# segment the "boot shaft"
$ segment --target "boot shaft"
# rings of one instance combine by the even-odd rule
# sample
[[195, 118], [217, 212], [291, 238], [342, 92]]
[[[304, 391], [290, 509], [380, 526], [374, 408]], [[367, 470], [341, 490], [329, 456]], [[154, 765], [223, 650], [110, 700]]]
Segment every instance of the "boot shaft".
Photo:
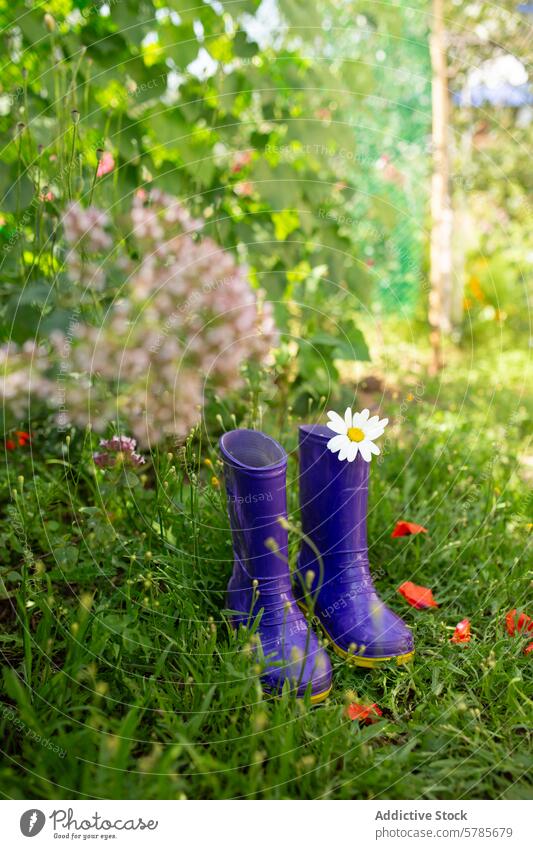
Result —
[[[335, 561], [339, 566], [352, 555], [358, 553], [366, 558], [367, 546], [366, 523], [367, 513], [369, 466], [359, 455], [354, 462], [342, 461], [326, 447], [329, 440], [334, 434], [326, 427], [321, 425], [303, 425], [299, 427], [300, 485], [300, 502], [303, 533], [310, 538], [323, 557], [335, 554]], [[310, 557], [310, 548], [305, 544], [306, 554]]]
[[287, 455], [284, 450], [275, 440], [260, 432], [238, 428], [225, 434], [220, 438], [220, 450], [224, 464], [224, 474], [233, 545], [236, 558], [252, 579], [263, 580], [288, 577], [288, 532], [279, 522], [279, 518], [287, 519], [286, 490]]
[[235, 559], [226, 597], [234, 628], [258, 620], [257, 634], [265, 660], [262, 675], [263, 686], [268, 693], [279, 694], [286, 685], [299, 697], [310, 691], [312, 703], [322, 701], [329, 693], [331, 686], [331, 667], [328, 658], [295, 602], [290, 580], [288, 561], [288, 531], [278, 520], [287, 518], [286, 501], [286, 479], [287, 457], [285, 451], [275, 440], [260, 432], [241, 429], [224, 434], [219, 443], [224, 465], [228, 512], [230, 519]]
[[297, 597], [316, 615], [337, 653], [357, 665], [371, 667], [393, 659], [402, 664], [412, 657], [414, 649], [413, 638], [405, 624], [380, 598], [373, 584], [368, 563], [366, 529], [369, 465], [359, 453], [353, 462], [341, 460], [326, 447], [333, 434], [328, 427], [317, 425], [302, 425], [299, 430], [300, 452], [300, 500], [303, 531], [313, 545], [303, 543], [298, 562], [297, 575]]

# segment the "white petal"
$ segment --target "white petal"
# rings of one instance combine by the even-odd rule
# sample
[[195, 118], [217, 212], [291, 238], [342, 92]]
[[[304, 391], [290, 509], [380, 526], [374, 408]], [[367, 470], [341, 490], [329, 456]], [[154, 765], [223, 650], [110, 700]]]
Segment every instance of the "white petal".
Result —
[[370, 450], [372, 454], [378, 455], [380, 454], [380, 450], [378, 446], [373, 443], [372, 441], [368, 441], [368, 445]]
[[351, 441], [347, 451], [347, 458], [349, 462], [353, 462], [355, 459], [359, 450], [359, 444]]
[[359, 427], [363, 424], [363, 420], [361, 418], [361, 414], [357, 412], [353, 414], [353, 427]]
[[353, 423], [352, 413], [350, 407], [347, 407], [345, 413], [344, 417], [345, 425], [347, 429], [352, 427]]
[[347, 456], [348, 447], [347, 446], [343, 446], [340, 450], [338, 454], [338, 459], [342, 461], [346, 460]]
[[330, 421], [327, 423], [327, 427], [334, 432], [340, 434], [346, 434], [347, 428], [344, 421], [340, 415], [333, 411], [329, 411], [328, 416], [330, 417]]
[[348, 441], [346, 435], [338, 435], [333, 437], [329, 440], [327, 444], [327, 448], [334, 453], [340, 450]]
[[362, 456], [364, 460], [368, 463], [371, 461], [371, 451], [368, 442], [364, 441], [359, 444], [359, 449]]
[[367, 427], [365, 430], [368, 435], [373, 438], [370, 434], [374, 433], [380, 435], [383, 433], [385, 428], [388, 423], [388, 419], [378, 420], [377, 424], [372, 424], [370, 427], [370, 423], [367, 423]]
[[368, 420], [369, 416], [369, 411], [366, 407], [360, 414], [362, 421], [366, 422]]
[[368, 427], [372, 427], [378, 423], [379, 421], [379, 417], [380, 416], [377, 415], [373, 416], [368, 420], [367, 425]]
[[368, 439], [375, 439], [383, 435], [384, 429], [378, 426], [366, 430], [365, 437]]

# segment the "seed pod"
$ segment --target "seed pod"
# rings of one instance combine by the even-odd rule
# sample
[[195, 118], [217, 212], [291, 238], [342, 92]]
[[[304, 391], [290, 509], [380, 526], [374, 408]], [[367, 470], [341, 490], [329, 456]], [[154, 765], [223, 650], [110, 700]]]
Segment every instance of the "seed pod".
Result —
[[46, 29], [50, 32], [55, 32], [57, 28], [56, 19], [49, 13], [44, 14], [44, 22]]

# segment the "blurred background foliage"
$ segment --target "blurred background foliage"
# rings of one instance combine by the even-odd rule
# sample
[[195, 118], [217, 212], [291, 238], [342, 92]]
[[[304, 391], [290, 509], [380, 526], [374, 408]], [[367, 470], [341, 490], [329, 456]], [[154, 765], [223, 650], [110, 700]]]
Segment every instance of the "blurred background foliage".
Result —
[[449, 5], [448, 54], [450, 85], [452, 96], [452, 181], [454, 216], [454, 266], [457, 279], [456, 311], [457, 335], [467, 341], [473, 336], [481, 343], [501, 334], [516, 347], [529, 345], [531, 282], [533, 255], [531, 191], [533, 182], [530, 166], [533, 110], [533, 92], [529, 77], [532, 55], [532, 6], [507, 1], [502, 3], [454, 3]]
[[[0, 170], [2, 335], [20, 342], [66, 326], [76, 296], [62, 274], [61, 218], [69, 196], [104, 205], [113, 215], [117, 245], [125, 238], [120, 217], [138, 187], [155, 185], [178, 196], [191, 210], [205, 215], [211, 236], [249, 265], [253, 284], [267, 292], [283, 335], [274, 373], [278, 384], [298, 400], [329, 393], [339, 375], [338, 361], [369, 360], [368, 326], [381, 318], [418, 316], [422, 341], [426, 325], [431, 149], [431, 74], [428, 45], [431, 17], [427, 1], [384, 3], [325, 0], [312, 4], [251, 0], [190, 4], [181, 0], [86, 2], [55, 0], [39, 5], [1, 0], [0, 7], [5, 60], [0, 81], [0, 128], [5, 139]], [[532, 119], [526, 68], [530, 47], [528, 17], [512, 3], [448, 3], [447, 26], [450, 84], [455, 99], [450, 136], [455, 225], [454, 260], [454, 342], [476, 333], [490, 337], [495, 326], [525, 330], [525, 265], [531, 258], [529, 139]], [[472, 92], [482, 81], [485, 66], [501, 57], [513, 56], [526, 75], [520, 83], [523, 101], [481, 100]], [[95, 180], [98, 150], [111, 152], [116, 166], [108, 178]]]
[[[120, 213], [138, 187], [150, 184], [164, 188], [207, 217], [214, 238], [249, 264], [255, 285], [264, 288], [275, 305], [277, 323], [286, 334], [277, 358], [279, 370], [302, 394], [319, 397], [336, 377], [335, 361], [370, 357], [357, 313], [376, 302], [394, 305], [416, 295], [425, 198], [417, 189], [428, 165], [418, 151], [428, 143], [428, 76], [410, 73], [427, 60], [426, 17], [407, 7], [383, 7], [377, 16], [371, 3], [358, 3], [355, 28], [351, 3], [283, 4], [283, 14], [273, 2], [227, 2], [191, 6], [186, 2], [140, 3], [127, 0], [107, 4], [60, 1], [32, 8], [23, 3], [3, 4], [4, 43], [8, 59], [2, 77], [2, 131], [13, 140], [4, 149], [1, 187], [5, 245], [2, 266], [7, 305], [3, 334], [24, 342], [44, 326], [46, 332], [69, 321], [61, 285], [60, 227], [62, 212], [70, 193], [88, 203], [99, 148], [112, 152], [116, 165], [113, 175], [95, 187], [94, 199], [113, 213], [120, 240]], [[402, 42], [410, 25], [417, 30], [405, 53], [406, 66], [391, 98]], [[412, 165], [410, 175], [400, 174], [392, 162], [401, 152]], [[78, 126], [73, 128], [72, 109], [80, 113]]]
[[[7, 420], [0, 497], [9, 519], [1, 529], [0, 643], [4, 661], [1, 726], [6, 743], [0, 774], [11, 797], [184, 798], [256, 797], [413, 798], [531, 798], [531, 689], [522, 642], [504, 633], [505, 612], [531, 604], [531, 500], [525, 495], [533, 477], [527, 392], [531, 269], [531, 19], [524, 4], [446, 0], [444, 11], [453, 223], [453, 318], [444, 371], [429, 376], [428, 315], [432, 125], [430, 41], [434, 4], [420, 0], [286, 0], [49, 2], [0, 1], [2, 68], [0, 75], [0, 356], [7, 360], [5, 341], [46, 343], [54, 328], [71, 336], [71, 322], [107, 313], [124, 283], [116, 257], [136, 256], [127, 221], [133, 193], [154, 186], [176, 195], [193, 215], [203, 214], [211, 237], [250, 269], [251, 282], [272, 302], [282, 338], [269, 376], [248, 370], [249, 384], [226, 402], [214, 397], [206, 411], [207, 428], [168, 453], [157, 446], [140, 470], [95, 468], [96, 435], [72, 428], [65, 437], [52, 419]], [[330, 703], [315, 711], [300, 710], [290, 698], [265, 702], [247, 635], [234, 635], [220, 611], [232, 553], [215, 442], [221, 427], [245, 426], [267, 430], [287, 447], [289, 458], [288, 514], [298, 523], [296, 425], [311, 404], [318, 419], [326, 399], [381, 411], [392, 421], [372, 475], [369, 539], [380, 591], [415, 629], [420, 658], [413, 668], [386, 668], [362, 677], [334, 658], [336, 685]], [[95, 293], [68, 277], [63, 221], [70, 198], [109, 210], [115, 249], [105, 266], [105, 288]], [[433, 615], [403, 607], [393, 588], [406, 579], [434, 588], [441, 608]], [[345, 701], [380, 704], [384, 720], [366, 729], [344, 719]], [[399, 547], [389, 535], [398, 519], [417, 520], [431, 531]], [[474, 637], [468, 648], [449, 643], [454, 627], [471, 615]], [[57, 756], [28, 737], [30, 729], [55, 741], [68, 753], [58, 770]], [[96, 176], [107, 155], [108, 173]]]

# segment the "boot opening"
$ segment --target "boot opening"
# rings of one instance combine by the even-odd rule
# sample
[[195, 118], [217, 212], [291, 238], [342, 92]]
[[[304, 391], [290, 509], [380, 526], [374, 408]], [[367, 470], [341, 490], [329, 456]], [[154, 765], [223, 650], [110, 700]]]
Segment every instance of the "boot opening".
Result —
[[286, 465], [287, 455], [281, 445], [272, 438], [261, 432], [243, 429], [236, 429], [225, 434], [221, 437], [220, 444], [223, 456], [231, 463], [243, 467], [261, 469], [280, 467]]
[[335, 434], [326, 425], [316, 424], [305, 424], [299, 426], [301, 438], [313, 438], [321, 440], [330, 440]]

